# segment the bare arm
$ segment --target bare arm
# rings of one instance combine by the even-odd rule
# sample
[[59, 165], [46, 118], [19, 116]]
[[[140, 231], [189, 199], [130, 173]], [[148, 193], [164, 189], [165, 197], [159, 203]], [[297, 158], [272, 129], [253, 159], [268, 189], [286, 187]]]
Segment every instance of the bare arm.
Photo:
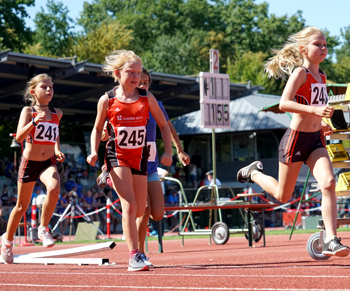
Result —
[[306, 79], [306, 74], [305, 70], [301, 68], [297, 68], [292, 74], [287, 82], [287, 83], [283, 92], [279, 106], [280, 110], [293, 113], [315, 115], [321, 117], [332, 116], [333, 112], [334, 111], [332, 107], [328, 106], [319, 107], [311, 106], [300, 104], [294, 101], [295, 96], [299, 88], [305, 83]]
[[98, 148], [100, 144], [102, 135], [103, 128], [105, 121], [107, 112], [108, 104], [108, 95], [104, 95], [99, 99], [97, 107], [97, 115], [95, 121], [94, 127], [92, 131], [90, 139], [91, 145], [91, 153], [87, 158], [87, 162], [92, 166], [94, 166], [98, 158], [97, 151], [98, 153]]
[[[32, 122], [32, 110], [31, 108], [26, 106], [22, 109], [17, 129], [16, 136], [16, 141], [20, 143], [25, 140], [25, 139], [33, 128], [34, 128], [34, 126]], [[34, 119], [34, 122], [37, 124], [45, 120], [45, 113], [40, 111]]]
[[177, 150], [178, 157], [181, 163], [185, 166], [187, 166], [190, 162], [190, 156], [186, 153], [185, 153], [183, 149], [179, 138], [177, 134], [176, 130], [172, 124], [170, 120], [168, 120], [168, 124], [171, 131], [172, 142], [173, 142]]
[[[56, 140], [55, 147], [55, 155], [57, 159], [58, 162], [63, 163], [65, 158], [65, 154], [60, 151], [60, 136], [58, 136]], [[55, 108], [56, 111], [59, 119], [60, 121], [63, 115], [63, 112], [59, 109]]]
[[149, 91], [148, 93], [149, 111], [150, 111], [156, 121], [158, 126], [159, 126], [164, 144], [164, 152], [161, 158], [160, 157], [160, 162], [166, 166], [170, 166], [172, 162], [172, 153], [171, 136], [171, 132], [168, 124], [165, 118], [163, 113], [159, 107], [158, 103], [154, 96]]

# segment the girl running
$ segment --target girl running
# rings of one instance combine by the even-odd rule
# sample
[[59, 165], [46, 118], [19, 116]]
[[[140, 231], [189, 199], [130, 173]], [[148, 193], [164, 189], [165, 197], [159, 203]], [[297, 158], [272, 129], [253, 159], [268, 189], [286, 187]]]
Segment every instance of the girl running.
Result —
[[64, 161], [65, 155], [60, 151], [59, 140], [59, 122], [62, 116], [62, 110], [55, 108], [50, 108], [49, 103], [52, 99], [54, 94], [52, 79], [46, 74], [41, 74], [32, 78], [27, 84], [24, 94], [24, 99], [31, 102], [31, 106], [27, 106], [22, 109], [18, 125], [16, 136], [16, 140], [21, 143], [26, 139], [26, 146], [23, 152], [18, 173], [18, 197], [17, 202], [10, 215], [7, 227], [7, 231], [2, 236], [2, 243], [1, 254], [4, 261], [9, 264], [13, 263], [13, 237], [21, 219], [28, 207], [31, 199], [31, 194], [38, 178], [46, 186], [47, 194], [42, 208], [41, 223], [38, 229], [38, 236], [43, 243], [43, 247], [53, 247], [55, 243], [49, 231], [48, 225], [57, 203], [59, 197], [60, 187], [60, 179], [56, 164], [56, 160], [60, 162]]
[[150, 93], [138, 88], [142, 71], [142, 60], [133, 51], [119, 50], [106, 57], [103, 71], [112, 72], [112, 76], [120, 85], [111, 90], [101, 97], [98, 103], [96, 121], [91, 136], [91, 154], [86, 161], [93, 167], [98, 159], [97, 152], [101, 139], [104, 123], [108, 121], [107, 129], [110, 137], [106, 146], [105, 165], [120, 199], [123, 212], [122, 222], [125, 238], [129, 249], [130, 255], [128, 271], [140, 271], [149, 269], [142, 259], [138, 244], [138, 239], [136, 223], [136, 218], [142, 216], [145, 210], [147, 195], [147, 167], [148, 151], [146, 141], [146, 128], [149, 118], [148, 110], [152, 113], [160, 129], [164, 143], [164, 153], [160, 160], [164, 165], [168, 166], [172, 163], [171, 150], [171, 139], [170, 130], [154, 96]]
[[292, 195], [302, 164], [307, 164], [318, 183], [322, 192], [322, 216], [325, 224], [326, 238], [323, 247], [322, 254], [329, 256], [338, 256], [343, 257], [348, 255], [350, 251], [348, 247], [340, 243], [341, 239], [337, 237], [337, 209], [335, 193], [335, 181], [333, 171], [333, 167], [326, 149], [324, 136], [331, 133], [330, 127], [322, 121], [323, 117], [331, 117], [333, 113], [333, 108], [327, 105], [328, 99], [326, 88], [326, 75], [319, 69], [319, 64], [325, 60], [328, 51], [326, 38], [323, 32], [315, 27], [307, 27], [297, 33], [290, 36], [287, 44], [280, 50], [274, 50], [276, 55], [267, 62], [265, 68], [270, 77], [274, 76], [283, 78], [290, 75], [280, 101], [279, 108], [283, 111], [294, 113], [292, 119], [290, 127], [286, 132], [280, 143], [279, 150], [279, 170], [278, 181], [271, 177], [263, 174], [263, 164], [259, 161], [254, 162], [238, 171], [237, 180], [242, 183], [247, 182], [255, 182], [267, 192], [283, 203], [288, 202]]

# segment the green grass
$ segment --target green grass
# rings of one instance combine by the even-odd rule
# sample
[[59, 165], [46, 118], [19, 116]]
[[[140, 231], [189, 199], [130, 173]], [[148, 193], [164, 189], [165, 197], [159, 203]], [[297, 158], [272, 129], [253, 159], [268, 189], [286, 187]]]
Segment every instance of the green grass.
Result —
[[[124, 242], [125, 242], [125, 240], [115, 239], [109, 239], [103, 240], [99, 239], [97, 240], [75, 241], [64, 241], [59, 243], [55, 243], [58, 245], [81, 244], [100, 243], [108, 241], [113, 241], [117, 243]], [[290, 229], [280, 229], [276, 230], [271, 229], [267, 230], [266, 230], [265, 234], [266, 236], [271, 235], [290, 235], [291, 231]], [[294, 229], [293, 234], [306, 234], [310, 233], [311, 234], [315, 233], [319, 231], [318, 229], [309, 229], [305, 230], [299, 229]], [[172, 236], [165, 236], [163, 237], [163, 241], [170, 240], [180, 240], [182, 236], [176, 235]], [[189, 239], [208, 238], [208, 235], [190, 235], [185, 237], [186, 240]], [[340, 227], [339, 229], [338, 227], [338, 232], [346, 232], [350, 231], [350, 227]], [[150, 241], [157, 241], [159, 237], [148, 237], [147, 239]], [[229, 236], [233, 237], [237, 237], [244, 236], [244, 234], [232, 234]]]

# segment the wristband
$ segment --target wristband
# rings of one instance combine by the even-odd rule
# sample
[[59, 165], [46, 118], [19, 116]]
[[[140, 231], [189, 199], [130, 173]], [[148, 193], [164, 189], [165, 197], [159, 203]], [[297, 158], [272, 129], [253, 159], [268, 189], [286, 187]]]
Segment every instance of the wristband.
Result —
[[33, 116], [32, 121], [32, 123], [35, 127], [39, 124], [35, 123], [34, 118]]

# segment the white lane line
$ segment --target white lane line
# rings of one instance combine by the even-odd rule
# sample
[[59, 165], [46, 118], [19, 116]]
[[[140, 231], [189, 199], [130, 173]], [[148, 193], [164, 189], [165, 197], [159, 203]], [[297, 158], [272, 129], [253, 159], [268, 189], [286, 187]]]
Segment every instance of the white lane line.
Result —
[[332, 290], [337, 291], [350, 291], [350, 289], [318, 289], [320, 288], [314, 289], [300, 289], [292, 288], [294, 289], [286, 288], [248, 288], [220, 287], [222, 288], [216, 287], [173, 287], [175, 286], [170, 287], [166, 287], [162, 286], [158, 287], [150, 286], [133, 286], [107, 285], [103, 286], [99, 285], [92, 286], [94, 285], [51, 285], [29, 284], [8, 284], [0, 283], [0, 286], [7, 286], [30, 287], [39, 287], [62, 288], [96, 288], [100, 290], [103, 288], [134, 289], [148, 289], [146, 290], [155, 289], [159, 289], [164, 290], [168, 289], [173, 290], [233, 290], [244, 291], [253, 290], [257, 291], [261, 290], [274, 291], [328, 291]]
[[[348, 275], [313, 275], [315, 274], [307, 275], [297, 275], [293, 274], [281, 275], [275, 274], [269, 275], [263, 274], [259, 275], [249, 274], [224, 274], [220, 275], [210, 274], [185, 274], [177, 273], [176, 276], [189, 277], [245, 277], [268, 278], [326, 278], [350, 278], [350, 274]], [[126, 273], [101, 273], [79, 272], [61, 272], [57, 273], [47, 272], [25, 272], [27, 271], [13, 272], [9, 271], [3, 272], [0, 271], [0, 274], [20, 274], [22, 275], [26, 274], [30, 275], [34, 274], [39, 275], [51, 275], [49, 276], [58, 275], [58, 276], [65, 275], [82, 275], [86, 276], [86, 275], [90, 276], [94, 275], [97, 276], [116, 276], [114, 275], [123, 276], [132, 276], [136, 274], [139, 276], [173, 276], [175, 273], [166, 273], [168, 274], [160, 273], [148, 272]]]

